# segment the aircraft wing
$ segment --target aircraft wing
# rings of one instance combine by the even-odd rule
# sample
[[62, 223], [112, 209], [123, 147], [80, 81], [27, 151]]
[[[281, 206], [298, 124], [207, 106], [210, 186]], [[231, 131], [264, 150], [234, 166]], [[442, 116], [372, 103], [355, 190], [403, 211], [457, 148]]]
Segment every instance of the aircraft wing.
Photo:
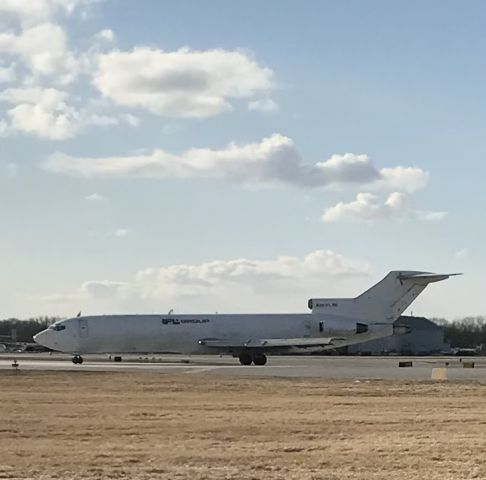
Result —
[[390, 336], [394, 334], [398, 335], [401, 334], [409, 333], [410, 329], [407, 327], [398, 327], [391, 324], [384, 325], [380, 325], [380, 327], [367, 332], [352, 335], [348, 337], [339, 339], [335, 339], [333, 343], [331, 348], [339, 348], [358, 344], [373, 340]]
[[333, 338], [310, 338], [305, 337], [301, 338], [288, 338], [266, 339], [248, 339], [244, 340], [234, 339], [201, 339], [197, 342], [203, 346], [211, 347], [217, 349], [256, 348], [264, 349], [300, 347], [303, 348], [313, 346], [324, 346], [332, 344]]
[[256, 349], [260, 349], [266, 351], [289, 350], [287, 349], [320, 347], [327, 349], [338, 348], [356, 344], [379, 338], [385, 337], [394, 334], [394, 329], [393, 325], [383, 325], [378, 328], [367, 332], [352, 335], [345, 337], [309, 337], [293, 338], [241, 339], [229, 339], [205, 338], [198, 340], [199, 345], [221, 350]]

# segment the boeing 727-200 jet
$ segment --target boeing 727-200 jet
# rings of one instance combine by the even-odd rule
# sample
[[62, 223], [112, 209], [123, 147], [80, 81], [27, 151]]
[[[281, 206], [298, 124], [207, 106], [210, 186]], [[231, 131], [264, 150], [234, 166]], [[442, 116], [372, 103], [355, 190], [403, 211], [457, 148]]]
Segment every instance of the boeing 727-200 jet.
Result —
[[440, 274], [412, 271], [392, 271], [378, 283], [357, 297], [340, 299], [314, 298], [308, 301], [311, 314], [232, 314], [185, 315], [172, 314], [80, 316], [56, 322], [33, 338], [36, 342], [53, 350], [72, 353], [74, 363], [83, 363], [82, 354], [95, 353], [157, 353], [168, 352], [189, 354], [226, 353], [239, 358], [241, 365], [264, 365], [267, 360], [266, 354], [319, 349], [337, 348], [400, 333], [393, 324], [428, 284], [446, 279], [455, 274]]

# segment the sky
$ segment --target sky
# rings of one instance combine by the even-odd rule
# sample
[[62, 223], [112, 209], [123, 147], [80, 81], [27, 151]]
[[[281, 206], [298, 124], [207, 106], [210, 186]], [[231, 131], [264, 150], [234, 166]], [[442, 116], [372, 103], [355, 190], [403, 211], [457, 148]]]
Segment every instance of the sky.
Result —
[[174, 311], [179, 313], [244, 312], [306, 312], [309, 297], [354, 297], [394, 269], [465, 274], [429, 287], [406, 313], [451, 319], [486, 314], [484, 289], [486, 221], [486, 62], [484, 57], [486, 8], [484, 1], [307, 1], [270, 0], [262, 1], [63, 0], [0, 0], [0, 318], [29, 316]]

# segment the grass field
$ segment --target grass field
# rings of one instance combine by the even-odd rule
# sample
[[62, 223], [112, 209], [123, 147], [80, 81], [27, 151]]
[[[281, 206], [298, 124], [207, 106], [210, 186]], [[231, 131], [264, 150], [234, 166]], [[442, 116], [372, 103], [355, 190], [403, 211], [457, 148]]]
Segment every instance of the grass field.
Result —
[[441, 383], [250, 378], [231, 379], [201, 374], [167, 375], [152, 374], [65, 372], [39, 373], [19, 372], [0, 372], [0, 478], [73, 479], [129, 478], [134, 479], [259, 479], [486, 479], [486, 387], [475, 383]]

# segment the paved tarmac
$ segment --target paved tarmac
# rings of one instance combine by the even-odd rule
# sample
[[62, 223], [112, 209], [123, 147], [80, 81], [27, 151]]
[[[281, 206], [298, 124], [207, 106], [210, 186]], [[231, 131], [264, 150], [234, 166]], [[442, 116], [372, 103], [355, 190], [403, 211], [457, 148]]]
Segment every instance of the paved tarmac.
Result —
[[[0, 369], [8, 369], [52, 371], [75, 371], [148, 372], [164, 374], [205, 374], [231, 376], [242, 376], [275, 377], [344, 379], [421, 380], [430, 380], [433, 368], [446, 368], [447, 380], [474, 380], [486, 383], [486, 357], [466, 357], [461, 359], [457, 357], [394, 357], [300, 356], [270, 356], [266, 366], [241, 366], [237, 360], [227, 356], [191, 356], [173, 355], [145, 356], [125, 355], [120, 363], [114, 361], [107, 356], [93, 355], [85, 355], [83, 365], [73, 365], [70, 356], [62, 354], [39, 354], [5, 353], [0, 355]], [[398, 362], [412, 361], [413, 367], [400, 368]], [[464, 362], [474, 362], [476, 368], [463, 368]], [[15, 358], [19, 367], [11, 367]]]

